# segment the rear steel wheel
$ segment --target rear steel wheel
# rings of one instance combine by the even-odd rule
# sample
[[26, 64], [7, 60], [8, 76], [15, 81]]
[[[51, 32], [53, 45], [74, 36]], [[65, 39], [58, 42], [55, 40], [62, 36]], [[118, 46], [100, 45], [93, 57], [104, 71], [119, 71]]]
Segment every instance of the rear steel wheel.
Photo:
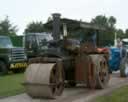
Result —
[[93, 63], [90, 63], [89, 72], [89, 81], [88, 81], [91, 89], [92, 88], [96, 88], [100, 89], [104, 88], [107, 84], [109, 80], [109, 71], [107, 62], [105, 58], [101, 55], [90, 55]]
[[102, 89], [102, 88], [106, 87], [106, 86], [108, 82], [110, 77], [109, 74], [109, 70], [108, 65], [106, 59], [102, 56], [100, 56], [99, 59], [100, 60], [96, 63], [98, 63], [97, 66], [97, 72], [96, 79], [97, 79], [96, 81], [97, 85], [96, 83], [96, 88]]

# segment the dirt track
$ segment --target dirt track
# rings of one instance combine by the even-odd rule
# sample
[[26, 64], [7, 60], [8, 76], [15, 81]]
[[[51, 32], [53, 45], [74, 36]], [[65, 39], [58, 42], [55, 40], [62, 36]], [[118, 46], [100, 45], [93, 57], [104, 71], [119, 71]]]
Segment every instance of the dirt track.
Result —
[[128, 85], [128, 78], [120, 78], [119, 75], [120, 74], [114, 73], [111, 77], [108, 87], [103, 90], [90, 90], [84, 87], [80, 87], [65, 89], [65, 90], [62, 96], [58, 97], [58, 98], [53, 100], [43, 99], [33, 99], [27, 95], [25, 94], [23, 94], [19, 95], [6, 98], [0, 99], [0, 102], [88, 102], [90, 101], [97, 96], [105, 94], [110, 92], [115, 89], [125, 85]]

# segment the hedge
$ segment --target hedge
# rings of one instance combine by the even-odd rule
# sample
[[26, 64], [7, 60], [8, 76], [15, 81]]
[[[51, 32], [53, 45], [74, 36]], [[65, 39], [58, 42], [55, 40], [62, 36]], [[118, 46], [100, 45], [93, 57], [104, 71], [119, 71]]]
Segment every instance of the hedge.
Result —
[[23, 47], [23, 36], [10, 36], [11, 40], [13, 44], [13, 46], [18, 47]]

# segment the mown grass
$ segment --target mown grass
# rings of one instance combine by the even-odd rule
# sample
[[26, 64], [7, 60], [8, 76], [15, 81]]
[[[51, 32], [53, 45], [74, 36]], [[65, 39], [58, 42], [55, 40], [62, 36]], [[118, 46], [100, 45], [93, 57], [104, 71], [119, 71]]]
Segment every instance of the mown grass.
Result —
[[128, 102], [128, 86], [123, 86], [125, 87], [122, 87], [113, 91], [112, 93], [102, 96], [98, 97], [94, 100], [97, 100], [93, 102]]
[[13, 74], [4, 76], [0, 76], [0, 97], [9, 96], [10, 96], [22, 93], [24, 92], [24, 88], [21, 83], [22, 83], [24, 78], [23, 73], [19, 73], [21, 74]]

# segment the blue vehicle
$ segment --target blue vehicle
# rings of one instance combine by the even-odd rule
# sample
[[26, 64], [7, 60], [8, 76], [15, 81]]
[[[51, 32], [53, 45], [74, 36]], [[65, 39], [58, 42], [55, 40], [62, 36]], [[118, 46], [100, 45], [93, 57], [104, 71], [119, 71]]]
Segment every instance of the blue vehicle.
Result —
[[128, 62], [127, 53], [125, 49], [117, 48], [118, 47], [113, 47], [109, 49], [110, 55], [109, 60], [109, 64], [110, 72], [115, 71], [121, 70], [120, 71], [121, 78], [122, 77], [126, 77], [128, 74]]
[[120, 54], [120, 49], [118, 48], [112, 47], [114, 48], [110, 48], [110, 53], [109, 62], [109, 66], [111, 71], [115, 71], [119, 70], [120, 63], [121, 59]]

